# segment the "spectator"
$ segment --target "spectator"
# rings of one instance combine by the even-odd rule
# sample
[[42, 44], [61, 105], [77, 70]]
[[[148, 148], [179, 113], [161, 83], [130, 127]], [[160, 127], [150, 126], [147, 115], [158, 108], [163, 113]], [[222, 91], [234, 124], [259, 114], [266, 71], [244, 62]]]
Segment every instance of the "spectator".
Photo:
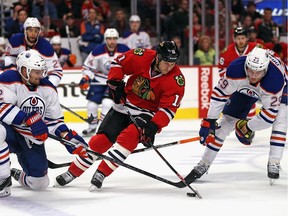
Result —
[[67, 66], [72, 67], [76, 64], [77, 60], [77, 59], [76, 55], [71, 53], [71, 50], [70, 50], [66, 48], [61, 47], [61, 37], [57, 35], [52, 37], [50, 42], [60, 62], [60, 65], [63, 67]]
[[28, 16], [32, 15], [31, 14], [31, 6], [33, 1], [31, 0], [19, 0], [16, 2], [12, 4], [17, 4], [21, 5], [24, 10], [26, 11]]
[[252, 16], [250, 14], [246, 14], [243, 19], [242, 25], [243, 23], [242, 27], [246, 28], [247, 29], [248, 29], [253, 26], [254, 26], [254, 24]]
[[5, 64], [4, 56], [6, 44], [6, 42], [4, 37], [0, 37], [0, 73], [3, 71]]
[[253, 26], [252, 26], [248, 29], [249, 35], [249, 42], [254, 42], [258, 44], [260, 44], [264, 47], [265, 47], [265, 43], [262, 39], [256, 38], [258, 37], [256, 28]]
[[61, 37], [68, 37], [67, 32], [66, 26], [68, 26], [69, 33], [70, 37], [78, 37], [80, 34], [80, 29], [74, 24], [75, 20], [73, 14], [71, 13], [66, 14], [68, 15], [64, 15], [65, 17], [65, 22], [64, 26], [60, 29], [60, 33]]
[[[38, 18], [38, 20], [42, 20], [43, 19], [45, 15], [50, 15], [48, 16], [52, 19], [58, 19], [57, 11], [56, 7], [53, 3], [48, 0], [34, 0], [34, 2], [32, 6], [32, 13], [31, 11], [32, 16]], [[45, 14], [45, 10], [49, 11], [48, 12], [48, 14]], [[47, 6], [46, 4], [47, 1]]]
[[41, 36], [48, 38], [50, 38], [56, 35], [59, 35], [59, 30], [57, 26], [52, 23], [51, 24], [51, 20], [49, 16], [44, 16], [42, 20], [42, 29]]
[[6, 36], [4, 37], [9, 38], [9, 34], [11, 37], [11, 32], [14, 30], [12, 29], [18, 17], [18, 11], [24, 8], [19, 3], [15, 3], [13, 6], [13, 13], [12, 17], [7, 18], [4, 22], [5, 22], [5, 32], [6, 32], [8, 33], [4, 35]]
[[85, 21], [82, 22], [80, 27], [81, 39], [79, 42], [81, 54], [83, 62], [84, 62], [88, 55], [95, 47], [103, 42], [105, 29], [104, 25], [100, 22], [99, 18], [99, 14], [96, 10], [95, 8], [90, 8], [89, 11], [89, 20]]
[[178, 62], [176, 63], [179, 65], [188, 65], [188, 62], [187, 55], [185, 55], [185, 51], [183, 46], [182, 43], [181, 38], [178, 36], [173, 36], [171, 39], [177, 46], [179, 50], [180, 54], [180, 58]]
[[57, 5], [58, 18], [61, 19], [66, 20], [67, 18], [65, 16], [66, 14], [71, 13], [76, 18], [82, 18], [81, 15], [81, 11], [79, 9], [81, 6], [81, 4], [77, 3], [80, 1], [74, 0], [60, 0], [62, 1], [57, 1]]
[[13, 34], [18, 33], [22, 33], [24, 32], [24, 28], [23, 25], [28, 16], [26, 11], [23, 8], [21, 9], [17, 12], [17, 17], [12, 26], [10, 26], [10, 31], [8, 32], [6, 32], [7, 38], [10, 38]]
[[244, 4], [243, 6], [242, 0], [231, 0], [232, 2], [231, 6], [232, 12], [231, 18], [233, 23], [236, 25], [239, 25], [237, 24], [241, 23], [242, 17], [244, 15], [245, 11]]
[[259, 24], [258, 29], [258, 37], [264, 41], [265, 43], [270, 42], [274, 43], [273, 42], [273, 37], [279, 37], [279, 28], [277, 24], [272, 20], [272, 9], [270, 8], [265, 8], [264, 11], [262, 22]]
[[125, 9], [117, 9], [115, 13], [115, 19], [110, 23], [110, 27], [113, 28], [115, 28], [118, 32], [120, 37], [123, 37], [125, 32], [129, 31], [129, 24], [126, 18], [126, 14], [124, 10]]
[[150, 38], [147, 32], [140, 30], [141, 20], [139, 16], [137, 15], [132, 15], [129, 20], [130, 29], [129, 31], [124, 33], [123, 42], [125, 44], [131, 49], [140, 48], [146, 48], [150, 49], [152, 47], [151, 45]]
[[247, 4], [246, 10], [244, 14], [244, 18], [246, 15], [250, 15], [252, 18], [252, 22], [255, 23], [255, 24], [260, 22], [262, 18], [262, 15], [258, 12], [256, 10], [256, 3], [253, 1], [249, 1]]
[[111, 16], [111, 10], [109, 4], [104, 0], [85, 0], [82, 5], [81, 9], [81, 13], [83, 18], [86, 19], [89, 17], [89, 9], [94, 8], [102, 18], [101, 22], [107, 23], [108, 20]]
[[197, 50], [196, 51], [194, 55], [194, 64], [197, 65], [214, 65], [215, 63], [215, 50], [212, 46], [212, 42], [210, 37], [208, 36], [202, 35], [199, 41], [199, 49]]
[[143, 31], [147, 32], [150, 37], [155, 37], [157, 36], [157, 32], [155, 27], [154, 26], [153, 24], [152, 26], [151, 20], [152, 19], [147, 17], [143, 19], [145, 20], [144, 21], [142, 27]]
[[163, 0], [165, 1], [161, 1], [161, 10], [160, 15], [161, 27], [161, 35], [165, 38], [167, 39], [168, 38], [167, 34], [169, 22], [169, 20], [174, 11], [176, 11], [178, 7], [177, 6], [172, 0]]

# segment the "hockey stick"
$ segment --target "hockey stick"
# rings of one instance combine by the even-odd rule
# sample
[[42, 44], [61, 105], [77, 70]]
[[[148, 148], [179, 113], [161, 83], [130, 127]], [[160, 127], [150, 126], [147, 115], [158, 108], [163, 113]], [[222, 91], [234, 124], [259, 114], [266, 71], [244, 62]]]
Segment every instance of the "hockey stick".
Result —
[[[151, 146], [160, 157], [168, 166], [178, 177], [181, 181], [183, 183], [193, 191], [193, 193], [187, 193], [188, 196], [193, 196], [193, 197], [197, 196], [198, 198], [202, 199], [202, 197], [197, 190], [193, 189], [186, 181], [173, 167], [165, 158], [151, 142], [150, 144]], [[137, 128], [140, 128], [134, 117], [132, 115], [126, 105], [127, 104], [123, 104], [123, 106], [130, 118], [133, 123], [134, 123]]]
[[[165, 144], [155, 145], [155, 149], [156, 147], [157, 149], [171, 146], [179, 144], [183, 144], [191, 142], [197, 141], [201, 138], [199, 137], [192, 137], [194, 138], [190, 138], [181, 140], [168, 143]], [[48, 167], [52, 169], [62, 168], [63, 167], [70, 166], [72, 162], [68, 162], [59, 164], [57, 164], [49, 160], [48, 161]], [[142, 148], [134, 150], [131, 154], [133, 154], [153, 149], [150, 147], [144, 147], [146, 148]]]
[[71, 54], [72, 52], [72, 48], [71, 50], [72, 46], [71, 48], [71, 42], [70, 35], [69, 26], [66, 24], [65, 28], [68, 40], [68, 43]]
[[[148, 176], [152, 178], [170, 185], [174, 186], [178, 188], [183, 188], [188, 185], [186, 185], [181, 182], [173, 182], [169, 180], [156, 175], [148, 172], [139, 168], [133, 166], [111, 157], [101, 154], [97, 152], [91, 151], [93, 150], [86, 149], [87, 152], [91, 154], [93, 154], [101, 158], [109, 161], [113, 163], [117, 164], [126, 168], [142, 174]], [[76, 145], [72, 142], [56, 136], [52, 134], [48, 134], [49, 138], [62, 142], [70, 146], [74, 146]]]
[[88, 118], [84, 118], [80, 115], [67, 107], [61, 104], [60, 105], [60, 106], [73, 114], [89, 124], [92, 123], [93, 119], [94, 121], [94, 117], [92, 115]]

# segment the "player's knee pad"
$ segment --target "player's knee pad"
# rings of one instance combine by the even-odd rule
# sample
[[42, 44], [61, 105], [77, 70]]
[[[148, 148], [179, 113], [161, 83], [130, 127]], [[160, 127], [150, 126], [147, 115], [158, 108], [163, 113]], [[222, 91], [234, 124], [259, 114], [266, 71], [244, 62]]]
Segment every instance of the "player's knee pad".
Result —
[[31, 189], [36, 190], [42, 190], [46, 189], [49, 185], [50, 180], [49, 179], [48, 175], [46, 175], [42, 177], [37, 177], [27, 176], [26, 180], [27, 184]]
[[122, 146], [127, 149], [131, 152], [137, 147], [139, 140], [139, 132], [137, 128], [134, 124], [130, 124], [128, 127], [123, 130], [117, 138], [117, 143], [118, 143]]
[[88, 144], [89, 144], [90, 149], [99, 153], [103, 153], [107, 151], [112, 145], [112, 144], [105, 134], [98, 134], [95, 136], [91, 137], [91, 138]]
[[87, 109], [88, 113], [91, 113], [94, 117], [97, 116], [98, 116], [98, 109], [99, 105], [97, 103], [90, 101], [88, 101], [87, 105]]

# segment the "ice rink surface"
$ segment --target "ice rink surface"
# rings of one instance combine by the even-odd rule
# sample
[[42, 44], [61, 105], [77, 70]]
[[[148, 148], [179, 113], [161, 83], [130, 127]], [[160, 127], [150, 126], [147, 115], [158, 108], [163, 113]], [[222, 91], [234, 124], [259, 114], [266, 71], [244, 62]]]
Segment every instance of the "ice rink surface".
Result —
[[[279, 180], [275, 181], [274, 185], [270, 186], [267, 176], [266, 168], [269, 151], [269, 139], [271, 128], [257, 133], [251, 146], [245, 146], [239, 143], [233, 132], [227, 139], [210, 169], [209, 173], [190, 185], [202, 195], [203, 199], [187, 197], [186, 193], [191, 191], [188, 187], [180, 189], [128, 169], [124, 167], [120, 167], [105, 180], [101, 189], [93, 192], [89, 192], [91, 178], [99, 163], [95, 162], [83, 175], [64, 187], [53, 187], [56, 176], [66, 171], [68, 168], [49, 169], [50, 185], [46, 191], [33, 191], [23, 188], [13, 179], [11, 190], [12, 196], [0, 199], [0, 208], [1, 216], [24, 216], [28, 215], [39, 216], [69, 216], [90, 215], [113, 216], [117, 215], [126, 216], [167, 216], [182, 215], [247, 216], [255, 215], [264, 216], [288, 216], [287, 174], [288, 168], [287, 145], [285, 150], [281, 165], [282, 169]], [[197, 142], [181, 144], [159, 149], [162, 154], [184, 178], [199, 161], [205, 148]], [[153, 150], [130, 155], [125, 162], [129, 164], [177, 183], [179, 179]], [[160, 134], [156, 136], [155, 144], [162, 144], [197, 136], [199, 128], [200, 120], [173, 120], [169, 126]], [[55, 163], [61, 163], [73, 160], [74, 156], [69, 154], [62, 145], [56, 141], [49, 139], [46, 143], [48, 158]], [[70, 127], [80, 133], [86, 127], [86, 123], [69, 123]], [[12, 167], [19, 168], [15, 154], [11, 155]], [[144, 147], [139, 143], [139, 148]]]

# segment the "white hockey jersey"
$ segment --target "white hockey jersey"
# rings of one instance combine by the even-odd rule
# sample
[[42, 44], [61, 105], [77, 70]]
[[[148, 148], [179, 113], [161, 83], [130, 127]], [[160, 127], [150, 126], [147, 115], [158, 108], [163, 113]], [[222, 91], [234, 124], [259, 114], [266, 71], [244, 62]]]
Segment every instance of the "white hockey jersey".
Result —
[[[34, 143], [38, 144], [42, 144], [43, 142], [38, 140], [33, 137], [30, 128], [23, 124], [23, 112], [28, 113], [34, 111], [38, 111], [48, 126], [49, 132], [58, 136], [63, 131], [67, 131], [68, 128], [64, 122], [64, 119], [61, 107], [59, 102], [57, 90], [47, 78], [42, 79], [39, 86], [35, 87], [28, 86], [23, 83], [20, 74], [15, 70], [7, 70], [0, 75], [0, 90], [1, 94], [0, 101], [0, 117], [1, 123], [5, 123], [14, 127], [16, 131], [23, 135], [28, 145], [29, 140]], [[57, 129], [57, 133], [55, 133]]]
[[[262, 106], [260, 113], [251, 119], [248, 123], [249, 128], [254, 131], [265, 129], [271, 126], [275, 120], [278, 112], [279, 107], [285, 81], [285, 67], [283, 63], [278, 59], [270, 55], [270, 62], [268, 68], [268, 70], [266, 74], [257, 85], [251, 85], [246, 75], [245, 68], [245, 64], [246, 56], [243, 56], [231, 62], [227, 69], [226, 74], [219, 82], [217, 86], [214, 87], [211, 97], [210, 106], [207, 117], [211, 119], [218, 119], [225, 105], [225, 103], [229, 103], [229, 98], [233, 92], [238, 92], [252, 98], [257, 99], [254, 101], [261, 100]], [[243, 106], [243, 104], [238, 104], [238, 106]]]
[[15, 65], [16, 59], [19, 53], [26, 50], [33, 49], [37, 50], [46, 61], [48, 77], [49, 77], [50, 82], [52, 82], [54, 86], [58, 86], [60, 82], [63, 75], [63, 70], [61, 66], [58, 58], [55, 52], [54, 51], [52, 46], [45, 38], [41, 37], [38, 38], [38, 42], [32, 47], [28, 47], [25, 40], [25, 36], [24, 33], [17, 33], [19, 34], [15, 34], [8, 40], [5, 52], [5, 66], [6, 68], [10, 68]]
[[143, 31], [133, 32], [129, 31], [129, 32], [124, 33], [123, 39], [123, 43], [127, 45], [130, 49], [140, 48], [144, 48], [151, 49], [152, 47], [150, 40], [150, 37], [147, 32]]
[[114, 52], [109, 52], [106, 47], [106, 44], [102, 44], [98, 46], [88, 55], [83, 65], [82, 73], [83, 75], [87, 75], [90, 79], [105, 85], [107, 80], [109, 70], [110, 70], [111, 61], [120, 54], [125, 52], [129, 50], [129, 49], [130, 48], [123, 44], [117, 44], [117, 46]]

